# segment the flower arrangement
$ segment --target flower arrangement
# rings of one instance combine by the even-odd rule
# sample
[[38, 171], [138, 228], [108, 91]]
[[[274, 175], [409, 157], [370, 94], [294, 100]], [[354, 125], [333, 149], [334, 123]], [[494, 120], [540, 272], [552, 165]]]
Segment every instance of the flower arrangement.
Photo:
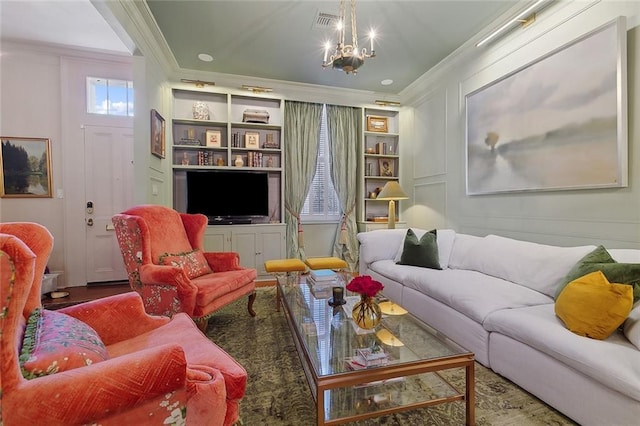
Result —
[[378, 281], [373, 280], [371, 276], [364, 275], [353, 278], [346, 287], [347, 290], [357, 293], [367, 297], [373, 297], [380, 291], [384, 288], [383, 284]]

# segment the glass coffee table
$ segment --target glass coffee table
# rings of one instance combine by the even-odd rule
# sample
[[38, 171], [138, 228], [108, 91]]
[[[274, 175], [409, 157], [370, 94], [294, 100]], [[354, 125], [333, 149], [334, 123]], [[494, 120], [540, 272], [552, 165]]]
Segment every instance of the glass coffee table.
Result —
[[[475, 381], [474, 354], [462, 348], [397, 305], [388, 301], [379, 303], [383, 309], [383, 320], [374, 330], [363, 330], [357, 327], [351, 318], [351, 306], [360, 296], [347, 294], [347, 305], [334, 307], [328, 305], [332, 288], [312, 289], [303, 276], [298, 279], [288, 279], [278, 283], [285, 315], [309, 385], [317, 406], [317, 425], [331, 425], [386, 415], [395, 412], [457, 401], [466, 401], [466, 425], [475, 424], [474, 402], [474, 385]], [[465, 371], [465, 389], [461, 391], [448, 382], [439, 372], [462, 367]]]

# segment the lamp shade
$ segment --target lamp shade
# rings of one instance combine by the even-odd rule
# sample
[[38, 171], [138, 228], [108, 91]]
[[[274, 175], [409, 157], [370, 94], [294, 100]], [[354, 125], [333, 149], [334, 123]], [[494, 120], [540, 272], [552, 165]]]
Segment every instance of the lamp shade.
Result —
[[397, 200], [408, 199], [408, 196], [401, 187], [397, 181], [390, 181], [385, 184], [382, 190], [377, 196], [377, 200]]

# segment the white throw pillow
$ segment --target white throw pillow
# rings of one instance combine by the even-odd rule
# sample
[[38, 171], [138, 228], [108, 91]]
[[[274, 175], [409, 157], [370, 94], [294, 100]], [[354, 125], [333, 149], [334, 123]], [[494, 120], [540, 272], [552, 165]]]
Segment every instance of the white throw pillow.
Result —
[[[437, 240], [439, 263], [441, 268], [444, 269], [448, 268], [450, 258], [456, 234], [454, 230], [448, 229], [437, 229]], [[406, 236], [406, 230], [404, 230], [404, 236], [393, 261], [396, 263], [400, 262], [404, 247], [404, 240]], [[411, 228], [414, 232], [419, 241], [427, 231], [423, 229]]]
[[637, 302], [631, 311], [628, 317], [625, 321], [623, 325], [623, 332], [627, 339], [639, 349], [640, 349], [640, 302]]

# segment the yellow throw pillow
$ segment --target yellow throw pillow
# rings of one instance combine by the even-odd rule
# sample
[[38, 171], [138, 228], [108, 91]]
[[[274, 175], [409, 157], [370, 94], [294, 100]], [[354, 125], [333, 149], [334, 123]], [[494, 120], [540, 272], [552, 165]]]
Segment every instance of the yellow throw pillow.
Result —
[[595, 271], [579, 278], [569, 283], [558, 297], [555, 304], [555, 312], [569, 330], [579, 335], [601, 340], [606, 338], [610, 335], [623, 323], [630, 313], [633, 303], [633, 287], [626, 284], [609, 283], [602, 271]]

